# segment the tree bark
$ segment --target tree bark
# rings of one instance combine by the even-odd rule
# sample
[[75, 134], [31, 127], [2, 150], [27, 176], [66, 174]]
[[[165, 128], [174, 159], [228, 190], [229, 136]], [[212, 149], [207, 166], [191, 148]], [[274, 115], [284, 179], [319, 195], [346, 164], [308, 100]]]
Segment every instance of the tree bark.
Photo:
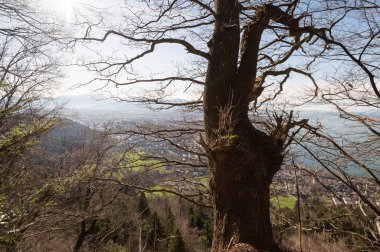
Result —
[[73, 250], [73, 252], [79, 252], [86, 237], [86, 220], [83, 220], [81, 223], [80, 234], [79, 234], [74, 247]]
[[216, 252], [223, 251], [250, 251], [248, 250], [235, 250], [243, 243], [249, 244], [258, 251], [276, 251], [277, 248], [273, 240], [271, 222], [270, 224], [269, 197], [269, 189], [273, 176], [280, 167], [282, 159], [278, 146], [270, 137], [253, 129], [253, 127], [242, 134], [238, 134], [230, 145], [219, 146], [209, 151], [210, 155], [210, 187], [213, 198], [213, 202], [215, 210], [215, 217], [214, 238], [212, 250]]
[[[250, 100], [250, 92], [254, 86], [256, 75], [257, 60], [261, 35], [268, 21], [263, 11], [257, 10], [256, 15], [258, 21], [252, 22], [246, 29], [240, 42], [239, 5], [237, 0], [220, 0], [215, 2], [215, 6], [217, 17], [213, 37], [210, 43], [210, 56], [204, 92], [204, 112], [206, 139], [204, 146], [209, 156], [210, 186], [215, 212], [214, 235], [212, 251], [216, 252], [235, 251], [278, 251], [273, 239], [269, 208], [269, 187], [273, 177], [280, 167], [282, 162], [282, 142], [270, 136], [253, 127], [248, 116], [248, 107]], [[238, 61], [240, 52], [241, 54], [240, 66]]]
[[81, 223], [80, 233], [79, 234], [74, 247], [73, 250], [73, 252], [79, 252], [85, 240], [89, 233], [91, 233], [95, 227], [96, 223], [96, 220], [91, 220], [90, 226], [86, 230], [86, 219], [84, 219]]

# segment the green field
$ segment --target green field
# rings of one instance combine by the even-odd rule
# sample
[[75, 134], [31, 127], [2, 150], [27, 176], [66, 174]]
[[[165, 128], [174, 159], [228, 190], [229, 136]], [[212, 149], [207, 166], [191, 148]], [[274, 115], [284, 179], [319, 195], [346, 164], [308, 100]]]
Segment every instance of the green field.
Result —
[[271, 197], [270, 202], [274, 207], [279, 208], [285, 208], [294, 209], [296, 201], [296, 198], [292, 196], [278, 196], [274, 197]]
[[159, 160], [150, 158], [146, 153], [142, 152], [129, 152], [127, 153], [113, 156], [113, 159], [118, 160], [122, 160], [119, 165], [117, 171], [112, 172], [111, 176], [118, 179], [122, 179], [126, 173], [130, 172], [135, 173], [147, 171], [156, 171], [162, 174], [166, 174], [172, 171], [167, 170], [163, 162]]
[[204, 184], [202, 185], [208, 186], [209, 180], [209, 178], [207, 177], [198, 177], [199, 183]]
[[120, 168], [125, 169], [129, 171], [136, 172], [140, 172], [146, 169], [159, 171], [161, 173], [166, 173], [168, 172], [165, 168], [164, 164], [160, 161], [155, 159], [152, 159], [148, 158], [146, 154], [142, 152], [129, 152], [125, 154], [124, 153], [124, 158], [128, 160], [127, 161], [121, 163]]
[[[166, 195], [166, 193], [161, 191], [156, 191], [158, 192], [150, 192], [148, 195], [150, 194], [155, 196], [159, 196], [160, 197]], [[151, 188], [149, 189], [154, 190], [161, 190], [164, 188], [161, 186], [157, 185]]]

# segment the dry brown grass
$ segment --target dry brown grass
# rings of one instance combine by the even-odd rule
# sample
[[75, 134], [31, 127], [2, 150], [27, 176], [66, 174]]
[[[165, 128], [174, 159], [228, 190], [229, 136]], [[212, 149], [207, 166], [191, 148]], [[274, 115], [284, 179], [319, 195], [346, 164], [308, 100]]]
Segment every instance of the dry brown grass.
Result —
[[[302, 252], [336, 252], [351, 251], [344, 243], [343, 241], [332, 241], [327, 235], [319, 234], [314, 235], [302, 235]], [[284, 238], [282, 242], [284, 247], [288, 248], [291, 251], [300, 251], [299, 241], [299, 237], [296, 235], [291, 235], [291, 236]]]

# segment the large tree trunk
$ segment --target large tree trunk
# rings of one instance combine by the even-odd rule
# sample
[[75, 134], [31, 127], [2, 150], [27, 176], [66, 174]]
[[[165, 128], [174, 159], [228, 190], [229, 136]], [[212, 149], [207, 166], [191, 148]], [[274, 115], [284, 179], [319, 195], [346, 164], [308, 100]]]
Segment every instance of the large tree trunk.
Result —
[[[280, 167], [282, 160], [281, 150], [282, 146], [281, 141], [271, 137], [253, 127], [248, 117], [248, 107], [250, 100], [250, 95], [255, 83], [258, 52], [261, 35], [269, 19], [262, 13], [266, 10], [256, 12], [256, 21], [247, 27], [240, 42], [239, 6], [237, 0], [220, 0], [215, 2], [217, 16], [213, 38], [210, 42], [210, 57], [206, 79], [204, 98], [204, 110], [206, 139], [204, 145], [209, 157], [210, 169], [210, 184], [215, 212], [214, 238], [212, 248], [213, 252], [238, 251], [276, 251], [277, 248], [273, 240], [269, 209], [269, 187], [273, 177]], [[241, 56], [239, 65], [239, 51]]]
[[210, 187], [213, 198], [215, 213], [214, 238], [212, 247], [212, 251], [216, 252], [223, 251], [249, 251], [248, 246], [255, 251], [276, 251], [278, 250], [273, 240], [271, 222], [270, 224], [269, 197], [269, 189], [273, 176], [279, 169], [282, 163], [281, 146], [279, 142], [263, 133], [255, 129], [247, 122], [245, 127], [238, 127], [234, 134], [220, 138], [218, 143], [211, 146], [207, 144], [207, 148], [210, 164]]
[[[250, 251], [242, 244], [247, 244], [259, 251], [276, 251], [277, 249], [273, 239], [269, 208], [269, 187], [274, 174], [279, 168], [281, 164], [281, 155], [276, 149], [276, 144], [271, 142], [268, 136], [257, 132], [259, 136], [252, 134], [250, 139], [252, 142], [250, 143], [244, 139], [239, 141], [239, 137], [250, 137], [246, 134], [243, 136], [235, 136], [235, 142], [228, 146], [223, 146], [221, 149], [215, 148], [210, 159], [210, 170], [211, 168], [210, 184], [215, 210], [215, 216], [214, 239], [212, 250], [216, 252], [223, 251]], [[240, 245], [241, 249], [237, 249]]]

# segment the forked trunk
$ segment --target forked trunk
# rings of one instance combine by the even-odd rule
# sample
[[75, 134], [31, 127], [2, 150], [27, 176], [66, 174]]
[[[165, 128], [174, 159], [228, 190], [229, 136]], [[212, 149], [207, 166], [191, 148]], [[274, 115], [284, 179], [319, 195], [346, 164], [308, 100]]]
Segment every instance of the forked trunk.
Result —
[[251, 94], [255, 86], [258, 55], [262, 33], [269, 21], [269, 9], [264, 6], [256, 11], [255, 17], [245, 29], [241, 38], [239, 15], [241, 10], [239, 0], [217, 0], [215, 4], [216, 19], [213, 37], [209, 44], [210, 48], [210, 56], [206, 78], [204, 97], [204, 112], [206, 139], [203, 144], [208, 154], [210, 165], [210, 187], [213, 198], [215, 214], [214, 237], [212, 248], [212, 252], [241, 251], [276, 251], [277, 249], [273, 239], [269, 213], [269, 187], [273, 177], [281, 165], [282, 161], [282, 143], [253, 127], [248, 116], [248, 106], [252, 98]]

